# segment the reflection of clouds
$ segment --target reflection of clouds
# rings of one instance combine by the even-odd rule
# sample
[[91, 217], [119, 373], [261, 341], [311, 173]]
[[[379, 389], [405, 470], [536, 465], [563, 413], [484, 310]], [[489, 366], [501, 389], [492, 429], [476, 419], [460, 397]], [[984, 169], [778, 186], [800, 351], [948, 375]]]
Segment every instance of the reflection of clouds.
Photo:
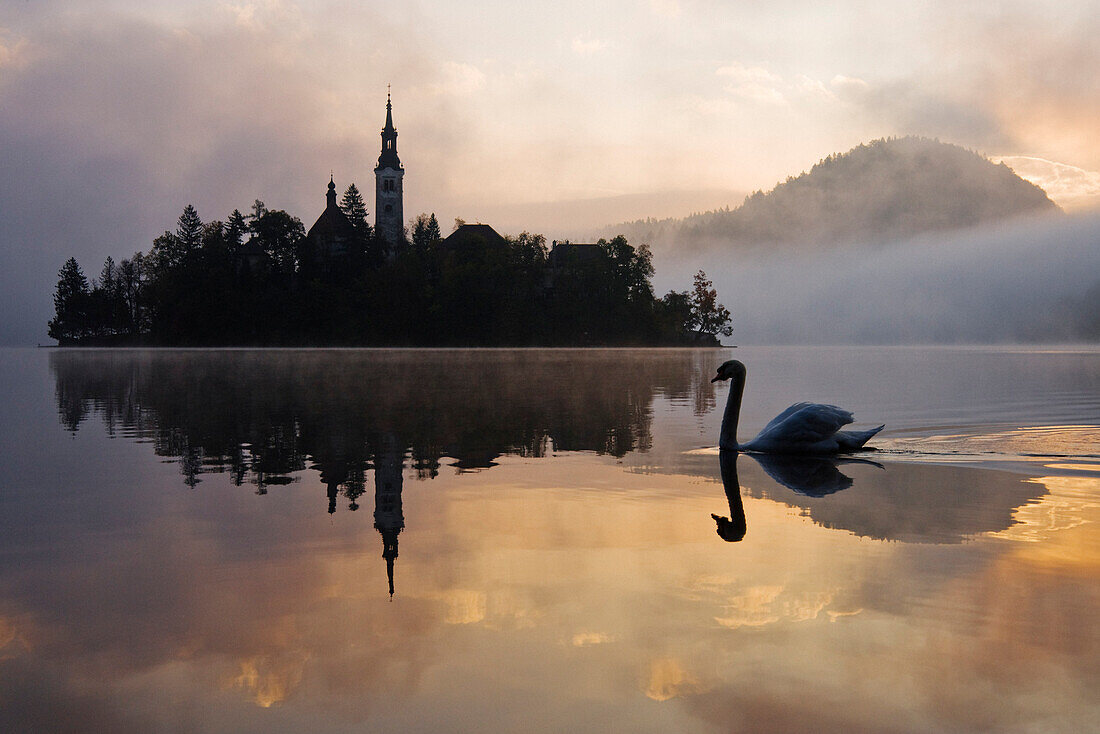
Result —
[[715, 618], [716, 622], [723, 627], [730, 629], [737, 629], [741, 627], [759, 627], [779, 622], [795, 622], [816, 619], [833, 599], [833, 593], [825, 591], [787, 591], [781, 586], [772, 586], [764, 585], [751, 587], [729, 599], [724, 616]]
[[[1012, 543], [980, 536], [953, 546], [872, 541], [813, 524], [779, 501], [746, 498], [754, 533], [737, 547], [714, 543], [709, 511], [723, 501], [714, 456], [704, 456], [709, 478], [631, 474], [605, 457], [579, 455], [541, 462], [508, 457], [490, 473], [442, 477], [409, 493], [404, 510], [422, 528], [401, 551], [408, 588], [391, 603], [386, 601], [376, 533], [362, 514], [312, 518], [322, 486], [310, 476], [288, 493], [259, 499], [214, 474], [197, 492], [152, 493], [147, 484], [118, 490], [134, 507], [95, 515], [103, 525], [88, 525], [85, 511], [96, 498], [73, 498], [80, 519], [66, 539], [72, 558], [29, 555], [21, 569], [2, 564], [0, 635], [19, 658], [0, 662], [0, 710], [11, 695], [36, 696], [56, 708], [81, 710], [89, 694], [127, 710], [154, 688], [211, 711], [210, 730], [232, 731], [234, 710], [263, 716], [278, 732], [309, 716], [317, 731], [341, 730], [367, 720], [371, 729], [416, 730], [429, 717], [460, 715], [467, 721], [527, 722], [529, 730], [582, 730], [595, 702], [626, 731], [654, 731], [653, 706], [690, 731], [693, 715], [725, 731], [885, 731], [936, 731], [1031, 728], [1065, 720], [1085, 731], [1097, 634], [1081, 621], [1095, 608], [1095, 568], [1074, 560], [1094, 542], [1096, 523], [1060, 524], [1040, 543]], [[857, 499], [849, 509], [897, 523], [891, 508], [908, 510], [909, 520], [966, 513], [967, 507], [929, 501], [928, 485], [944, 484], [943, 501], [982, 489], [981, 472], [914, 465], [884, 472], [869, 467], [852, 489], [814, 502], [827, 507], [850, 495]], [[987, 473], [989, 496], [1008, 499], [1043, 489], [1014, 475]], [[23, 611], [49, 623], [52, 640], [28, 655], [17, 640], [43, 637], [24, 621]], [[743, 460], [743, 487], [776, 486], [753, 462]], [[131, 522], [164, 505], [169, 520], [139, 526], [148, 543], [137, 543]], [[147, 583], [141, 570], [164, 579], [150, 599], [124, 590]], [[1071, 496], [1082, 489], [1055, 479], [1044, 491]], [[24, 674], [47, 695], [9, 683]], [[116, 732], [157, 730], [112, 722]], [[954, 529], [976, 523], [964, 515]]]
[[[1076, 527], [1100, 519], [1100, 479], [1087, 477], [1054, 476], [1034, 478], [1029, 481], [1045, 486], [1049, 493], [1018, 508], [1014, 514], [1016, 524], [994, 535], [1011, 540], [1037, 542], [1051, 540], [1051, 534]], [[1077, 552], [1085, 549], [1077, 549], [1071, 556], [1081, 558]]]
[[571, 642], [572, 646], [577, 647], [584, 647], [605, 644], [614, 640], [609, 634], [598, 632], [582, 632], [573, 635]]
[[0, 661], [11, 658], [18, 654], [22, 650], [30, 650], [30, 643], [24, 638], [19, 628], [14, 620], [6, 617], [0, 616]]
[[245, 690], [252, 701], [262, 708], [267, 708], [284, 701], [302, 680], [306, 663], [309, 657], [306, 652], [292, 658], [282, 657], [256, 656], [240, 661], [240, 673], [230, 679], [228, 687]]
[[686, 670], [681, 662], [672, 658], [661, 658], [650, 661], [648, 679], [645, 685], [644, 692], [647, 697], [656, 701], [665, 701], [678, 697], [702, 692], [703, 687], [699, 680], [691, 673]]
[[445, 623], [454, 625], [473, 624], [483, 621], [486, 616], [486, 596], [483, 592], [461, 589], [451, 589], [443, 592], [439, 595], [446, 606], [446, 611], [443, 619]]

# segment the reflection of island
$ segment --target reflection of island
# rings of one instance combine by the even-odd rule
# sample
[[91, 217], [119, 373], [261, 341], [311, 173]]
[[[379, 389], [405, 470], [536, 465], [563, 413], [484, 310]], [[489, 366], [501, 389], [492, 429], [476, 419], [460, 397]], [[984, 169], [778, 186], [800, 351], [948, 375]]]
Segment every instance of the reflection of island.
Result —
[[718, 355], [706, 350], [668, 350], [649, 355], [643, 360], [626, 360], [615, 350], [558, 350], [500, 353], [471, 350], [299, 351], [57, 352], [50, 355], [60, 420], [72, 432], [91, 414], [101, 417], [109, 432], [152, 442], [157, 456], [179, 457], [186, 483], [194, 485], [205, 472], [229, 472], [237, 484], [252, 483], [261, 492], [311, 463], [324, 474], [323, 482], [362, 493], [363, 470], [381, 450], [376, 436], [397, 435], [419, 478], [433, 477], [446, 456], [458, 470], [490, 468], [501, 455], [541, 457], [549, 450], [586, 450], [618, 457], [651, 446], [651, 403], [657, 394], [680, 400], [710, 385], [696, 377], [711, 369]]
[[252, 484], [258, 493], [298, 480], [294, 474], [311, 467], [326, 487], [328, 513], [335, 513], [343, 497], [350, 511], [357, 510], [373, 468], [375, 487], [374, 522], [381, 536], [393, 594], [393, 568], [404, 523], [401, 496], [405, 460], [419, 480], [436, 477], [445, 457], [456, 472], [491, 468], [503, 454], [539, 458], [551, 451], [585, 450], [619, 457], [651, 446], [651, 405], [656, 394], [712, 406], [714, 390], [704, 376], [713, 371], [716, 352], [670, 349], [627, 361], [615, 350], [559, 350], [503, 353], [457, 350], [423, 351], [241, 351], [139, 351], [57, 352], [50, 354], [60, 420], [72, 432], [90, 415], [99, 415], [109, 432], [151, 442], [157, 455], [177, 458], [186, 485], [194, 487], [204, 474], [226, 472], [235, 485]]

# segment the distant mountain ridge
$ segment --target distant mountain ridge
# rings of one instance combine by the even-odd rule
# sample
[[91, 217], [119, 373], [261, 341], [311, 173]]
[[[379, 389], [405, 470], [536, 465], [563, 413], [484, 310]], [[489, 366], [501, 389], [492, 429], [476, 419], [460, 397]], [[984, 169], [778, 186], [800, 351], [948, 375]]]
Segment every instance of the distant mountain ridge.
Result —
[[608, 227], [606, 233], [623, 233], [632, 241], [681, 250], [699, 250], [730, 247], [819, 246], [835, 243], [883, 243], [931, 231], [959, 229], [1027, 214], [1061, 212], [1041, 188], [1019, 177], [1006, 165], [993, 163], [979, 153], [932, 139], [917, 137], [879, 139], [821, 160], [808, 171], [782, 182], [769, 192], [755, 191], [737, 208], [712, 211], [679, 219], [644, 219]]

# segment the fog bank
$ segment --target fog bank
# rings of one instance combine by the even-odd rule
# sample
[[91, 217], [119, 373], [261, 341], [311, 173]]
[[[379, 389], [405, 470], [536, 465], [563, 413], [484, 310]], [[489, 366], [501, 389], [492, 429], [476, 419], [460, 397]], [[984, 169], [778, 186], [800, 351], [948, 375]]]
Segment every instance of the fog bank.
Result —
[[661, 293], [671, 288], [683, 289], [695, 270], [703, 268], [718, 289], [720, 300], [731, 310], [735, 332], [726, 342], [735, 344], [916, 343], [982, 343], [1100, 341], [1100, 214], [1020, 221], [992, 228], [929, 235], [887, 245], [834, 248], [823, 254], [792, 251], [747, 254], [733, 249], [679, 258], [667, 251], [657, 252], [655, 285]]

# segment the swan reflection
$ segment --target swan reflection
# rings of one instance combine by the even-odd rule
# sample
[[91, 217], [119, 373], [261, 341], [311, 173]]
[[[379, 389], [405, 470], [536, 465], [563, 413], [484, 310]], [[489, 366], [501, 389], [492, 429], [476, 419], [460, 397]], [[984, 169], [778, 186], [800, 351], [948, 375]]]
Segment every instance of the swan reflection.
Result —
[[[861, 459], [814, 456], [799, 456], [749, 453], [769, 477], [781, 485], [801, 495], [809, 497], [822, 497], [847, 489], [853, 485], [853, 479], [839, 470], [838, 466], [842, 464], [866, 464], [886, 471], [884, 466], [876, 462]], [[729, 507], [729, 518], [711, 513], [717, 525], [717, 534], [727, 542], [737, 542], [744, 538], [747, 528], [736, 463], [740, 451], [721, 451], [719, 457], [721, 476]]]
[[736, 542], [743, 539], [747, 530], [746, 520], [741, 496], [736, 464], [738, 453], [723, 451], [719, 456], [721, 476], [729, 506], [730, 514], [728, 518], [712, 513], [712, 517], [716, 522], [717, 526], [716, 530], [718, 535], [727, 542]]
[[812, 497], [822, 497], [851, 487], [853, 483], [852, 478], [840, 471], [837, 465], [846, 464], [866, 464], [885, 470], [880, 463], [861, 459], [751, 453], [752, 457], [772, 479], [781, 485], [801, 495]]

